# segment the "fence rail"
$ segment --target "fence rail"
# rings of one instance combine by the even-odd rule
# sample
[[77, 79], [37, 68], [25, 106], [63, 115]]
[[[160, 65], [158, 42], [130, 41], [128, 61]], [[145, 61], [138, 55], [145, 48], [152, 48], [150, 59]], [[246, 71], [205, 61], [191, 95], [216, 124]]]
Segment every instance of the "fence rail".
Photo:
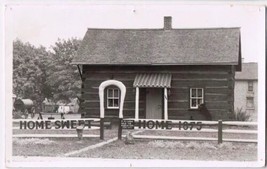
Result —
[[[162, 139], [167, 140], [165, 139], [176, 140], [181, 140], [202, 141], [218, 141], [219, 144], [223, 142], [240, 142], [253, 143], [257, 143], [257, 140], [253, 139], [235, 139], [223, 138], [223, 134], [225, 133], [230, 134], [243, 134], [244, 136], [247, 134], [254, 134], [254, 135], [258, 133], [257, 128], [256, 130], [238, 129], [224, 129], [227, 127], [242, 127], [246, 126], [249, 127], [253, 126], [257, 126], [257, 122], [251, 122], [229, 121], [224, 121], [220, 120], [216, 121], [207, 121], [185, 120], [168, 120], [146, 119], [138, 119], [138, 120], [131, 118], [123, 120], [133, 120], [136, 122], [151, 121], [155, 121], [162, 122], [171, 121], [173, 125], [174, 124], [182, 123], [186, 122], [189, 123], [193, 122], [195, 123], [200, 122], [204, 126], [210, 126], [217, 127], [216, 129], [204, 128], [200, 130], [195, 129], [189, 130], [182, 130], [177, 128], [173, 128], [167, 131], [174, 131], [194, 133], [194, 132], [205, 133], [217, 133], [217, 138], [207, 137], [179, 137], [169, 136], [147, 135], [134, 135], [134, 138], [141, 139]], [[157, 129], [141, 128], [137, 126], [134, 126], [134, 129], [143, 130], [167, 130], [165, 129]]]
[[[238, 142], [257, 143], [257, 140], [251, 139], [245, 139], [245, 135], [257, 135], [257, 123], [255, 122], [226, 121], [219, 120], [217, 121], [207, 121], [185, 120], [178, 120], [144, 119], [137, 119], [139, 120], [128, 118], [130, 119], [122, 119], [125, 120], [132, 120], [136, 122], [145, 121], [156, 121], [160, 122], [165, 121], [170, 121], [174, 124], [173, 128], [167, 131], [175, 132], [179, 131], [180, 132], [197, 133], [195, 132], [202, 133], [217, 133], [217, 138], [211, 137], [178, 137], [174, 136], [142, 135], [134, 135], [134, 138], [139, 139], [165, 139], [163, 140], [169, 139], [176, 140], [201, 141], [205, 140], [206, 141], [218, 141], [218, 143], [227, 142]], [[105, 124], [104, 119], [96, 118], [85, 118], [81, 119], [53, 119], [49, 120], [52, 124], [58, 121], [92, 121], [92, 125], [85, 130], [99, 130], [101, 135], [91, 135], [85, 134], [84, 137], [100, 137], [102, 140], [104, 137], [104, 128]], [[41, 134], [35, 133], [37, 134], [14, 134], [13, 137], [75, 137], [78, 135], [72, 134]], [[191, 130], [185, 130], [177, 128], [176, 124], [180, 124], [185, 122], [189, 123], [193, 122], [197, 123], [200, 122], [204, 126], [200, 131], [195, 128]], [[13, 125], [13, 130], [18, 130], [22, 128], [16, 126], [21, 122], [31, 122], [29, 121], [39, 122], [46, 121], [41, 119], [14, 119], [13, 121], [14, 127]], [[237, 139], [235, 138], [231, 139], [227, 138], [223, 138], [223, 133], [232, 134], [243, 134], [242, 139]], [[56, 129], [54, 125], [53, 125], [48, 129], [53, 131], [56, 130], [65, 130], [72, 131], [77, 129], [75, 128], [68, 128]], [[158, 129], [141, 128], [135, 125], [134, 128], [136, 130], [167, 130], [159, 127]], [[119, 139], [123, 136], [126, 137], [122, 133], [123, 128], [119, 125], [118, 137]], [[230, 129], [226, 127], [230, 127], [234, 128], [232, 127], [237, 127], [238, 129]], [[239, 129], [245, 127], [246, 129]], [[250, 129], [246, 128], [249, 127]]]

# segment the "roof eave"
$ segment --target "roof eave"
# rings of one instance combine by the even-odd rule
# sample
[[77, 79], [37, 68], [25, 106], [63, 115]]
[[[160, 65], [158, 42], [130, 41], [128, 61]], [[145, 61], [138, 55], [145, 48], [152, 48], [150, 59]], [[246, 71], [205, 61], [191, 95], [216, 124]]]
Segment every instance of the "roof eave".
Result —
[[229, 65], [239, 65], [239, 63], [237, 62], [226, 62], [210, 63], [153, 63], [149, 64], [145, 63], [144, 64], [140, 63], [136, 64], [128, 63], [98, 63], [100, 64], [95, 63], [91, 64], [93, 63], [79, 62], [73, 62], [70, 64], [75, 65], [100, 65], [98, 66], [105, 65], [114, 65], [121, 66], [125, 65], [140, 66], [158, 66], [163, 65], [161, 66], [171, 65], [169, 66], [174, 65], [172, 66], [178, 65], [176, 66], [181, 65], [204, 65], [202, 66], [209, 65], [226, 65], [224, 66]]

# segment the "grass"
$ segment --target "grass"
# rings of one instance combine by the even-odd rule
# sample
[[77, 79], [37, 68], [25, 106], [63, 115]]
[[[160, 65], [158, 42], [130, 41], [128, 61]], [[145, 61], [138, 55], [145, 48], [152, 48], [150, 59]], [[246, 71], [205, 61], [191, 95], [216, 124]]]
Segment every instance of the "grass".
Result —
[[96, 144], [97, 143], [101, 141], [97, 138], [85, 138], [81, 141], [76, 138], [40, 138], [42, 139], [34, 138], [14, 138], [13, 141], [13, 156], [63, 156], [64, 154], [72, 151], [81, 149], [90, 145]]
[[[89, 151], [74, 155], [74, 157], [99, 158], [130, 159], [166, 159], [189, 160], [202, 160], [221, 161], [225, 160], [234, 161], [252, 161], [257, 159], [257, 144], [253, 143], [223, 143], [218, 145], [216, 141], [193, 141], [149, 140], [142, 139], [138, 140], [135, 140], [135, 144], [126, 145], [123, 140], [119, 140], [98, 148], [92, 149]], [[13, 155], [16, 156], [62, 156], [66, 153], [84, 148], [86, 147], [103, 141], [98, 138], [85, 138], [80, 141], [76, 138], [13, 138]], [[205, 133], [195, 132], [193, 133], [177, 131], [157, 131], [147, 130], [137, 135], [147, 134], [148, 135], [161, 135], [185, 137], [211, 137], [216, 138], [218, 133]], [[43, 133], [66, 134], [73, 134], [77, 131], [57, 130], [52, 131], [50, 130], [14, 130], [14, 134], [33, 134], [31, 133], [39, 134]], [[257, 136], [252, 134], [223, 134], [223, 138], [232, 138], [253, 139], [257, 139]], [[105, 140], [112, 138], [117, 137], [117, 129], [113, 129], [109, 130], [105, 130]], [[84, 131], [85, 134], [99, 134], [99, 130]], [[133, 130], [123, 130], [123, 134]]]
[[175, 141], [163, 141], [155, 140], [151, 141], [145, 140], [140, 140], [136, 141], [134, 145], [127, 145], [122, 141], [119, 140], [115, 142], [96, 149], [91, 150], [90, 152], [85, 152], [74, 156], [79, 157], [102, 158], [129, 159], [165, 159], [190, 160], [194, 160], [225, 161], [223, 160], [232, 161], [252, 161], [257, 159], [257, 144], [231, 143], [224, 143], [220, 145], [214, 142], [209, 142]]

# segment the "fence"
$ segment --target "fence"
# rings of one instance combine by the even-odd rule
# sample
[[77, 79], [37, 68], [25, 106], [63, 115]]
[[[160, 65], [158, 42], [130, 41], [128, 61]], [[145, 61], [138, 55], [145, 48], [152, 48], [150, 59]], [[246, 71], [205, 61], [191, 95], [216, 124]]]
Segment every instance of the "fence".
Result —
[[[218, 143], [227, 142], [242, 142], [253, 143], [257, 143], [256, 139], [239, 139], [233, 138], [231, 139], [227, 138], [223, 138], [223, 134], [225, 133], [230, 134], [243, 134], [242, 138], [244, 138], [248, 134], [256, 134], [257, 136], [257, 129], [244, 130], [245, 129], [239, 130], [241, 129], [226, 129], [224, 128], [231, 127], [238, 127], [242, 126], [249, 127], [256, 127], [257, 128], [257, 122], [251, 122], [229, 121], [224, 121], [220, 120], [216, 121], [201, 121], [185, 120], [187, 121], [179, 120], [169, 120], [171, 121], [173, 126], [180, 124], [189, 123], [201, 123], [201, 125], [206, 127], [199, 130], [198, 129], [184, 130], [180, 128], [175, 127], [167, 131], [172, 131], [189, 132], [210, 133], [217, 133], [217, 138], [205, 137], [182, 137], [170, 136], [148, 135], [133, 135], [134, 138], [139, 139], [152, 139], [173, 140], [177, 140], [198, 141], [218, 141]], [[145, 130], [167, 130], [165, 129], [156, 129], [140, 128], [140, 126], [136, 125], [136, 122], [145, 121], [152, 121], [156, 122], [157, 121], [161, 122], [165, 120], [145, 119], [137, 119], [139, 120], [131, 119], [123, 119], [126, 120], [131, 120], [135, 122], [134, 129]]]
[[[210, 133], [217, 133], [217, 138], [207, 137], [184, 137], [170, 136], [148, 135], [132, 135], [137, 139], [152, 139], [175, 140], [200, 141], [218, 141], [218, 143], [227, 142], [238, 142], [257, 143], [257, 140], [253, 139], [243, 139], [248, 134], [257, 134], [257, 122], [248, 122], [228, 121], [224, 121], [220, 120], [216, 121], [197, 121], [189, 120], [185, 121], [181, 120], [170, 120], [174, 127], [168, 130], [173, 132], [187, 132]], [[33, 130], [37, 129], [42, 130], [70, 130], [76, 130], [75, 124], [78, 125], [79, 121], [88, 122], [87, 126], [89, 130], [99, 130], [99, 135], [93, 134], [84, 134], [83, 137], [99, 137], [100, 139], [104, 139], [104, 128], [110, 125], [105, 123], [104, 119], [96, 118], [86, 118], [82, 119], [62, 119], [44, 120], [22, 119], [13, 119], [13, 130], [20, 130], [27, 129]], [[77, 134], [60, 134], [56, 133], [54, 134], [48, 133], [50, 134], [13, 134], [13, 137], [77, 137]], [[133, 129], [142, 130], [167, 130], [159, 128], [155, 129], [149, 128], [139, 128], [137, 121], [167, 122], [166, 120], [144, 119], [137, 119], [139, 120], [131, 119], [122, 119], [125, 120], [135, 121]], [[233, 139], [223, 138], [224, 133], [231, 134], [243, 134], [242, 139], [231, 138]], [[191, 128], [186, 127], [186, 131], [184, 125], [186, 123], [196, 123], [194, 124], [201, 123], [202, 126], [201, 129]], [[241, 126], [250, 127], [254, 127], [254, 129], [246, 130], [234, 129], [225, 129], [230, 126], [235, 127]], [[120, 139], [126, 135], [122, 135], [122, 130], [126, 130], [119, 125], [118, 132], [118, 138]], [[182, 124], [182, 128], [176, 127]], [[45, 123], [49, 121], [49, 125]], [[70, 122], [67, 124], [65, 123]], [[256, 125], [256, 131], [255, 129]]]

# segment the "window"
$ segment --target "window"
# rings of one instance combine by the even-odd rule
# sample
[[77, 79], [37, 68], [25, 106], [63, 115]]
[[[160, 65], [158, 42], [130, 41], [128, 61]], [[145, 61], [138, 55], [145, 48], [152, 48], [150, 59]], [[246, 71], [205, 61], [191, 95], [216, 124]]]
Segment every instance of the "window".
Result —
[[118, 109], [119, 107], [119, 89], [110, 88], [108, 89], [107, 90], [107, 108], [112, 109]]
[[246, 105], [248, 109], [253, 109], [254, 107], [254, 98], [252, 97], [247, 97], [247, 104]]
[[253, 81], [249, 81], [248, 84], [248, 91], [253, 91]]
[[202, 88], [190, 88], [190, 108], [193, 109], [197, 109], [199, 104], [204, 103], [204, 89]]

